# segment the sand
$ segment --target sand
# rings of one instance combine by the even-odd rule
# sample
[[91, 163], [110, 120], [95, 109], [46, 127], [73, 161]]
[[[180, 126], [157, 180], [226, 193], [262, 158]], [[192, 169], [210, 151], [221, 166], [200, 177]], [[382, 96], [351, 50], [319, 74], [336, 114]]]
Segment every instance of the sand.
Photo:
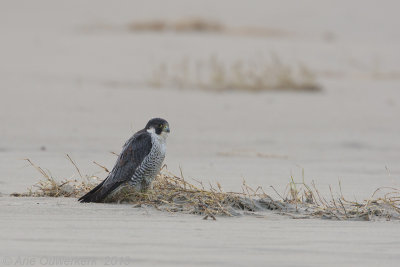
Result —
[[[22, 192], [39, 180], [39, 174], [22, 159], [29, 158], [59, 178], [78, 177], [65, 155], [70, 154], [83, 172], [105, 178], [105, 173], [91, 161], [112, 167], [116, 158], [109, 151], [119, 152], [123, 143], [134, 132], [143, 127], [149, 118], [159, 116], [166, 118], [171, 126], [166, 163], [171, 171], [178, 172], [181, 165], [186, 179], [194, 178], [205, 183], [219, 181], [226, 190], [239, 190], [243, 178], [252, 186], [261, 185], [272, 196], [277, 197], [269, 185], [283, 192], [292, 174], [299, 182], [304, 168], [306, 183], [314, 180], [322, 194], [329, 195], [329, 184], [336, 195], [339, 179], [346, 198], [361, 200], [369, 197], [378, 186], [400, 187], [399, 91], [400, 61], [397, 11], [400, 5], [394, 0], [384, 4], [371, 1], [324, 2], [318, 1], [285, 2], [277, 1], [255, 1], [247, 2], [215, 1], [121, 2], [117, 5], [107, 1], [64, 1], [0, 2], [0, 91], [0, 170], [0, 256], [15, 263], [21, 256], [34, 261], [38, 265], [50, 264], [51, 257], [65, 257], [69, 259], [90, 259], [105, 265], [111, 257], [140, 265], [211, 265], [240, 266], [244, 265], [299, 266], [397, 266], [400, 258], [398, 222], [340, 222], [324, 220], [294, 220], [271, 213], [262, 218], [248, 216], [205, 221], [197, 216], [164, 213], [149, 209], [140, 209], [125, 205], [79, 204], [74, 199], [28, 198], [8, 197], [11, 192]], [[263, 92], [229, 92], [215, 93], [191, 89], [165, 88], [155, 89], [148, 86], [147, 77], [160, 62], [178, 61], [185, 57], [204, 59], [215, 53], [222, 60], [253, 59], [261, 55], [267, 57], [274, 52], [284, 61], [292, 64], [303, 63], [315, 72], [324, 91], [317, 93]], [[212, 18], [232, 27], [253, 26], [271, 28], [286, 33], [278, 36], [241, 36], [214, 33], [130, 32], [123, 27], [133, 21], [160, 18], [173, 20], [191, 16]]]

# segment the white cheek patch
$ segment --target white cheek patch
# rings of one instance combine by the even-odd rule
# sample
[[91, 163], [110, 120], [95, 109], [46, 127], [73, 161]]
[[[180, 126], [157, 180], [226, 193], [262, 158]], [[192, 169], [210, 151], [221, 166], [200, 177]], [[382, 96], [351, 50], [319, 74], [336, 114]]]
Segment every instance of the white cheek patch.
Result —
[[167, 140], [168, 134], [169, 133], [162, 131], [160, 135], [156, 134], [155, 128], [153, 127], [152, 127], [147, 130], [148, 134], [149, 132], [153, 137], [159, 139], [157, 140], [162, 140], [162, 142], [165, 142], [166, 138]]
[[151, 134], [155, 134], [155, 128], [152, 127], [148, 129], [147, 132], [149, 132]]
[[163, 131], [164, 132], [160, 132], [162, 133], [160, 134], [163, 139], [166, 139], [168, 137], [168, 133]]

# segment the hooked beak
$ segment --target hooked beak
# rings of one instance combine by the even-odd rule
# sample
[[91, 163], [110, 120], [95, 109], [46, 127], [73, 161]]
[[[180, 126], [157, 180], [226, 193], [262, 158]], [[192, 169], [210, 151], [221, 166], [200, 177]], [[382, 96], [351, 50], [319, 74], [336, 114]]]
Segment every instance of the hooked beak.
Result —
[[168, 133], [170, 133], [170, 129], [169, 126], [166, 126], [163, 131], [164, 131]]

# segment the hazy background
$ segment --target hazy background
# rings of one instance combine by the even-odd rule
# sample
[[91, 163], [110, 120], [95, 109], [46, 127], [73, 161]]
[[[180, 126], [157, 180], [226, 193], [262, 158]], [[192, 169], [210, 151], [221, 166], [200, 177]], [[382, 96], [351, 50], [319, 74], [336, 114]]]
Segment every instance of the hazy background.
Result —
[[[1, 133], [0, 153], [2, 174], [0, 191], [7, 193], [25, 188], [37, 179], [35, 172], [19, 159], [28, 157], [51, 170], [56, 177], [70, 177], [74, 172], [63, 154], [69, 153], [87, 174], [100, 170], [90, 162], [94, 160], [111, 167], [115, 159], [108, 151], [119, 152], [121, 146], [132, 133], [142, 128], [150, 117], [159, 116], [168, 119], [172, 129], [166, 162], [171, 170], [176, 171], [180, 165], [188, 176], [209, 181], [222, 180], [228, 188], [238, 188], [243, 176], [252, 184], [265, 186], [285, 186], [291, 174], [299, 178], [303, 167], [309, 181], [313, 179], [324, 188], [329, 184], [336, 185], [338, 179], [342, 179], [346, 193], [365, 196], [379, 186], [398, 183], [400, 150], [399, 133], [399, 37], [398, 1], [217, 1], [120, 1], [112, 5], [107, 1], [1, 1], [0, 31], [1, 35], [0, 53]], [[267, 66], [272, 76], [278, 75], [273, 58], [295, 73], [299, 65], [306, 67], [313, 77], [313, 84], [322, 87], [321, 91], [292, 92], [284, 90], [249, 90], [238, 85], [232, 90], [233, 77], [219, 83], [211, 79], [204, 81], [206, 88], [199, 87], [196, 78], [188, 77], [182, 64], [204, 64], [204, 75], [214, 76], [213, 57], [228, 71], [237, 62], [256, 66], [241, 76], [252, 76], [259, 66]], [[168, 68], [169, 74], [160, 74], [160, 68]], [[196, 28], [196, 21], [204, 24], [206, 28]], [[356, 190], [361, 184], [364, 190]]]
[[399, 187], [400, 165], [400, 40], [399, 1], [142, 1], [69, 1], [0, 1], [0, 194], [0, 236], [2, 253], [7, 256], [62, 256], [101, 259], [105, 256], [130, 257], [129, 262], [144, 265], [224, 265], [229, 266], [270, 264], [289, 266], [399, 265], [399, 233], [396, 223], [376, 222], [336, 222], [320, 220], [290, 220], [285, 217], [271, 214], [262, 219], [248, 216], [239, 218], [220, 218], [215, 222], [202, 221], [199, 216], [164, 213], [122, 205], [78, 204], [75, 199], [55, 198], [32, 199], [7, 197], [11, 192], [23, 192], [41, 176], [22, 159], [27, 158], [50, 171], [56, 179], [79, 177], [65, 155], [69, 153], [84, 174], [94, 174], [103, 179], [106, 175], [93, 161], [111, 168], [116, 160], [111, 151], [118, 153], [126, 140], [152, 117], [164, 117], [171, 125], [166, 161], [169, 169], [178, 174], [180, 165], [187, 179], [194, 178], [205, 183], [219, 181], [226, 190], [240, 190], [243, 177], [250, 186], [261, 186], [275, 198], [271, 185], [282, 194], [292, 174], [296, 181], [302, 181], [302, 168], [307, 184], [314, 180], [322, 195], [329, 196], [329, 184], [335, 196], [339, 192], [338, 179], [342, 182], [343, 193], [350, 200], [367, 198], [380, 186]]

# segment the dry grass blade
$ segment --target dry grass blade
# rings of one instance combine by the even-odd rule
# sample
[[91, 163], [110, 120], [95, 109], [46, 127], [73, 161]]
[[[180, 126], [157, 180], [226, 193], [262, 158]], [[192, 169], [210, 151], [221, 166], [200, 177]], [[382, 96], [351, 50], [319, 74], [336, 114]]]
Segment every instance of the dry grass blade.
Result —
[[106, 172], [109, 173], [109, 170], [104, 166], [100, 164], [95, 161], [93, 161], [93, 163], [101, 168]]
[[76, 164], [67, 153], [66, 155], [67, 157], [73, 165], [77, 171], [80, 177], [83, 178], [83, 177], [79, 169]]

